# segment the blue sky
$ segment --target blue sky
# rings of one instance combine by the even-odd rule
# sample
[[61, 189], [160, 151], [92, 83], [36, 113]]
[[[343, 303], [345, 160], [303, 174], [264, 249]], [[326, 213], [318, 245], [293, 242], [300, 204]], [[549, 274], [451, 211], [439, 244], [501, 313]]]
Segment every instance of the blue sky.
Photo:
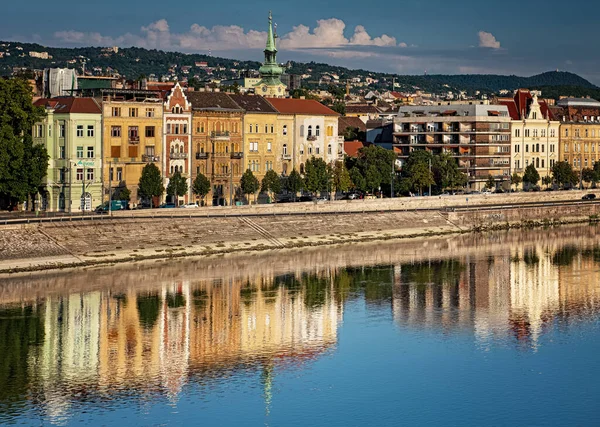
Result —
[[403, 74], [442, 73], [488, 73], [530, 75], [556, 69], [575, 72], [600, 85], [600, 40], [595, 33], [600, 14], [600, 3], [575, 0], [567, 3], [554, 0], [506, 0], [500, 2], [429, 0], [381, 0], [377, 2], [306, 0], [302, 3], [230, 0], [226, 2], [204, 2], [181, 0], [173, 4], [148, 0], [122, 1], [108, 0], [98, 3], [64, 0], [60, 4], [35, 0], [31, 2], [16, 2], [4, 9], [0, 27], [0, 39], [37, 42], [51, 46], [130, 45], [176, 51], [207, 53], [209, 48], [215, 56], [261, 60], [268, 9], [273, 9], [274, 21], [278, 24], [280, 60], [319, 61], [351, 67]]

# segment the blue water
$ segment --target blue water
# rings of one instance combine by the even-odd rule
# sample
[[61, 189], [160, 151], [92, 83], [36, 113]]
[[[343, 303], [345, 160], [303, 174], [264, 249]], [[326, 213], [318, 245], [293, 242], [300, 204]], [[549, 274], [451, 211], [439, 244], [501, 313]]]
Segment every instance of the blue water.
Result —
[[[457, 258], [453, 268], [431, 265], [431, 261], [333, 270], [313, 276], [277, 276], [269, 285], [248, 282], [216, 284], [212, 281], [192, 280], [148, 286], [142, 292], [133, 283], [120, 293], [108, 288], [74, 293], [60, 292], [40, 298], [30, 305], [6, 302], [0, 312], [1, 345], [20, 340], [10, 335], [20, 329], [6, 322], [38, 319], [37, 336], [27, 338], [19, 357], [0, 347], [3, 389], [0, 393], [0, 423], [24, 425], [267, 425], [271, 426], [458, 425], [597, 425], [600, 408], [597, 403], [600, 393], [600, 283], [600, 264], [580, 247], [568, 262], [555, 256], [556, 252], [539, 249], [537, 263], [502, 254]], [[141, 309], [140, 295], [156, 290], [158, 309]], [[145, 363], [133, 362], [144, 353]]]

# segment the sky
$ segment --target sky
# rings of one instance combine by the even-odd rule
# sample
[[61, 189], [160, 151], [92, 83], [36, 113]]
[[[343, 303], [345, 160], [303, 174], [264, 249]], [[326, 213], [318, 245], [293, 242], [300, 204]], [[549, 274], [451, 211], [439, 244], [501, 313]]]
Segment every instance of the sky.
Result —
[[600, 2], [573, 0], [567, 3], [556, 0], [505, 0], [501, 2], [474, 0], [449, 1], [445, 0], [381, 0], [372, 3], [354, 0], [305, 0], [301, 2], [268, 2], [263, 0], [215, 2], [181, 0], [173, 4], [149, 0], [106, 0], [99, 2], [64, 0], [60, 3], [32, 0], [28, 2], [14, 2], [0, 14], [0, 40], [34, 42], [49, 46], [134, 46], [192, 53], [200, 53], [236, 59], [262, 61], [266, 35], [268, 11], [272, 10], [278, 33], [278, 61], [315, 61], [355, 68], [402, 74], [469, 74], [473, 73], [531, 75], [553, 70], [571, 71], [600, 86], [600, 39], [595, 32], [600, 14]]

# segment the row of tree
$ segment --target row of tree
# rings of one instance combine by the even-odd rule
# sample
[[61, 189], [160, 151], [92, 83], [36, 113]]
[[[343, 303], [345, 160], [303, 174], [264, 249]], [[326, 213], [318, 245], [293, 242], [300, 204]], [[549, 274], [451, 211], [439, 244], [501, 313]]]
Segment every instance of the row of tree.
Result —
[[539, 173], [533, 164], [528, 165], [525, 169], [523, 177], [515, 173], [511, 178], [511, 183], [518, 188], [519, 184], [523, 183], [525, 189], [537, 187], [540, 182], [547, 187], [554, 184], [561, 188], [566, 188], [573, 187], [582, 182], [590, 184], [595, 188], [600, 179], [600, 162], [596, 162], [592, 168], [584, 168], [579, 172], [574, 170], [569, 162], [561, 161], [555, 163], [551, 169], [552, 176], [547, 176], [540, 178]]

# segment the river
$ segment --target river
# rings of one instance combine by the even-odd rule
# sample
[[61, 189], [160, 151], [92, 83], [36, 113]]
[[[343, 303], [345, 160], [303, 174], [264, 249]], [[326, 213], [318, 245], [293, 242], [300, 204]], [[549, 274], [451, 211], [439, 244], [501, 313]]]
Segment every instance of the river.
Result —
[[156, 261], [0, 278], [0, 424], [39, 425], [268, 425], [272, 426], [431, 425], [588, 425], [598, 423], [600, 329], [600, 230], [592, 225], [536, 230], [518, 230], [422, 240], [350, 245], [168, 261]]

